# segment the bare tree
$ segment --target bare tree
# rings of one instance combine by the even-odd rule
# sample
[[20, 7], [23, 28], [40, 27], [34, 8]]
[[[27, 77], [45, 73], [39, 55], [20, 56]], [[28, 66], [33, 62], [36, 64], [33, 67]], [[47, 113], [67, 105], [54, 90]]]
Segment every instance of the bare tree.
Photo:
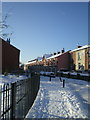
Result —
[[6, 38], [10, 37], [8, 38], [10, 38], [13, 33], [13, 32], [8, 33], [4, 31], [6, 30], [11, 26], [7, 24], [7, 20], [9, 16], [8, 12], [3, 18], [2, 16], [2, 19], [0, 21], [0, 37], [5, 39]]

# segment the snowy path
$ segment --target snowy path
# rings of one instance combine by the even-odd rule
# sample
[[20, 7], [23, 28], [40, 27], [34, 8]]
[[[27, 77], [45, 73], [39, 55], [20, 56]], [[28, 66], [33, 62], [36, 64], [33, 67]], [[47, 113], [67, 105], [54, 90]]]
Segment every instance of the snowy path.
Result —
[[[58, 77], [54, 78], [52, 78], [52, 81], [49, 81], [49, 79], [50, 78], [41, 76], [40, 87], [40, 91], [39, 89], [38, 95], [32, 107], [28, 113], [26, 117], [27, 118], [87, 118], [88, 116], [88, 87], [89, 87], [87, 82], [83, 81], [79, 81], [77, 80], [75, 81], [71, 79], [67, 79], [66, 84], [64, 89], [62, 86], [62, 81], [61, 83]], [[83, 96], [82, 92], [84, 91], [85, 92], [85, 96]], [[71, 82], [72, 80], [72, 84]], [[79, 90], [80, 92], [78, 92]], [[82, 89], [83, 88], [85, 89]], [[80, 90], [81, 88], [81, 91]]]

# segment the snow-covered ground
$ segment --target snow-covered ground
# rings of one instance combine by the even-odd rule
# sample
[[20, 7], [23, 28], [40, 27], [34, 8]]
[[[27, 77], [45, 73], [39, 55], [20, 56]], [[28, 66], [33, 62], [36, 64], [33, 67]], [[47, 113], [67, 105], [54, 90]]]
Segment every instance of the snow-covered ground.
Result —
[[32, 106], [27, 115], [26, 118], [88, 118], [88, 107], [90, 104], [88, 102], [88, 90], [90, 86], [90, 83], [89, 83], [85, 81], [73, 79], [63, 78], [61, 79], [65, 79], [65, 88], [63, 88], [63, 82], [60, 81], [59, 77], [54, 78], [53, 77], [51, 81], [48, 80], [51, 78], [42, 76], [40, 78], [40, 88], [37, 96], [35, 101], [34, 102], [33, 106]]

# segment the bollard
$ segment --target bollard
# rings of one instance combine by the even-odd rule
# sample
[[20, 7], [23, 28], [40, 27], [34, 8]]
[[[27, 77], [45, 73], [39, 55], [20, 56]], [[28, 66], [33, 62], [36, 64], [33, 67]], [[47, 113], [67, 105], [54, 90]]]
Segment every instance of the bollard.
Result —
[[70, 78], [70, 73], [68, 73], [68, 78]]
[[63, 80], [63, 89], [65, 86], [65, 80]]
[[61, 76], [60, 78], [59, 76], [60, 82], [62, 82]]
[[51, 75], [50, 77], [50, 82], [51, 80]]
[[81, 74], [77, 73], [77, 79], [80, 79], [80, 75]]

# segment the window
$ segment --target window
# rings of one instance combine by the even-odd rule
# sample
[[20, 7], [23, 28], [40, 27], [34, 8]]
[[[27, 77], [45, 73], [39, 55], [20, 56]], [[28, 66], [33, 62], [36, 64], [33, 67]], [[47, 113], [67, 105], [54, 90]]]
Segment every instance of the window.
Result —
[[82, 56], [84, 56], [84, 52], [82, 52]]
[[80, 71], [81, 67], [81, 64], [79, 62], [78, 64], [78, 68]]
[[90, 59], [90, 49], [88, 52], [88, 56]]
[[81, 55], [82, 54], [78, 53], [78, 60], [81, 60]]

